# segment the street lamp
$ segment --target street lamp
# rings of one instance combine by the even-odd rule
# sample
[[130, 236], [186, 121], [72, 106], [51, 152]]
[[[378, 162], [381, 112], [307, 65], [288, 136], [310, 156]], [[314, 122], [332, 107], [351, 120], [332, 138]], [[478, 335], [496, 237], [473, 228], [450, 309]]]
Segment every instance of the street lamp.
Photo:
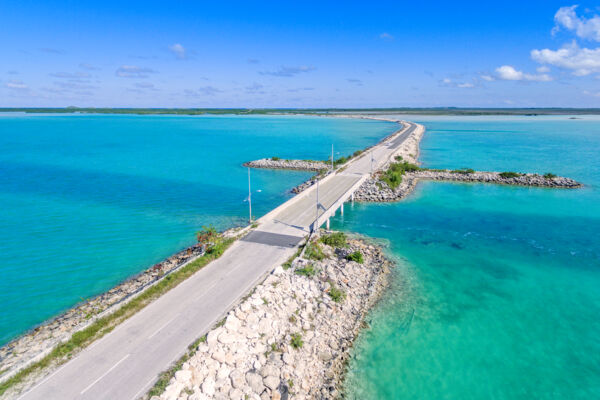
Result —
[[250, 172], [250, 168], [248, 168], [248, 187], [249, 193], [248, 197], [249, 207], [249, 219], [251, 225], [252, 223], [252, 216], [251, 197], [251, 187]]
[[332, 143], [331, 150], [331, 168], [333, 172], [334, 166], [334, 150], [333, 145]]

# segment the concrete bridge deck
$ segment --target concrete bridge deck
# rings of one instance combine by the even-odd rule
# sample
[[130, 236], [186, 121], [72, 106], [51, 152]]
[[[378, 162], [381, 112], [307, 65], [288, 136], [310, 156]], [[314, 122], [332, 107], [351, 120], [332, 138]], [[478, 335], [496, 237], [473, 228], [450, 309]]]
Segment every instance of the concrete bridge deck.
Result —
[[344, 171], [327, 176], [319, 185], [319, 201], [322, 206], [317, 222], [316, 190], [314, 186], [299, 194], [260, 219], [260, 226], [242, 240], [238, 240], [219, 258], [115, 328], [112, 332], [103, 337], [45, 378], [19, 398], [24, 399], [122, 399], [131, 400], [139, 398], [151, 388], [160, 373], [185, 353], [188, 345], [205, 333], [242, 297], [267, 273], [287, 260], [311, 229], [324, 223], [352, 194], [369, 175], [371, 170], [383, 165], [417, 126], [407, 123], [401, 133], [383, 143], [378, 144], [360, 158], [351, 161]]

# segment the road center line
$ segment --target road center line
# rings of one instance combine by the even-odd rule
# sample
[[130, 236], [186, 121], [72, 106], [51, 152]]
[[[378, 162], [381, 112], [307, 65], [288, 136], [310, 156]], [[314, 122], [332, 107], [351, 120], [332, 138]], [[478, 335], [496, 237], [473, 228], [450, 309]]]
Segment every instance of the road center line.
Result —
[[209, 292], [218, 284], [223, 280], [218, 280], [218, 281], [214, 283], [208, 288], [199, 295], [196, 299], [197, 300], [201, 299], [203, 297]]
[[165, 323], [147, 338], [150, 339], [151, 339], [162, 330], [178, 316], [178, 314], [174, 316]]
[[130, 356], [130, 354], [128, 354], [120, 360], [109, 369], [108, 371], [98, 378], [82, 391], [79, 393], [82, 395], [93, 386], [113, 370], [122, 362]]

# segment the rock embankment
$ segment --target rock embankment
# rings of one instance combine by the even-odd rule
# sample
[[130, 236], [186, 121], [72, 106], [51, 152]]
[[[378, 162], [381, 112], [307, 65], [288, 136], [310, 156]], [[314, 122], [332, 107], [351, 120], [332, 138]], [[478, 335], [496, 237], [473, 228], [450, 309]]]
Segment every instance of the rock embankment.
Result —
[[195, 245], [172, 256], [124, 282], [110, 290], [96, 297], [86, 301], [70, 309], [61, 315], [39, 326], [0, 348], [0, 378], [20, 370], [34, 360], [46, 354], [59, 344], [69, 339], [74, 333], [90, 324], [99, 314], [118, 307], [127, 299], [134, 294], [138, 293], [170, 272], [203, 254], [201, 246]]
[[275, 169], [300, 170], [311, 171], [319, 171], [330, 168], [330, 165], [322, 161], [306, 160], [271, 159], [269, 158], [265, 158], [244, 163], [243, 166], [252, 168]]
[[398, 201], [404, 198], [414, 190], [418, 181], [416, 178], [411, 178], [405, 175], [402, 181], [398, 187], [394, 189], [390, 188], [385, 182], [380, 181], [378, 176], [368, 178], [356, 191], [354, 194], [355, 201], [360, 202], [393, 202]]
[[455, 172], [448, 170], [420, 170], [422, 171], [408, 172], [403, 175], [402, 181], [398, 187], [394, 189], [390, 188], [386, 183], [380, 180], [379, 174], [366, 180], [355, 193], [355, 201], [364, 202], [393, 202], [398, 201], [404, 198], [414, 190], [418, 180], [452, 181], [476, 183], [485, 183], [522, 186], [556, 188], [581, 188], [582, 184], [570, 178], [560, 177], [555, 177], [549, 178], [536, 174], [521, 174], [515, 177], [504, 177], [498, 172], [484, 172], [462, 173]]
[[[422, 126], [418, 126], [408, 138], [406, 138], [402, 144], [384, 165], [385, 168], [395, 157], [400, 156], [406, 161], [415, 163], [419, 152], [419, 144], [424, 132], [424, 128]], [[291, 192], [297, 194], [316, 184], [317, 180], [317, 176], [314, 176], [292, 189]], [[403, 131], [404, 128], [397, 131], [380, 141], [381, 142], [388, 142], [392, 140]], [[388, 121], [399, 122], [395, 120], [390, 120]], [[332, 172], [330, 169], [328, 173]], [[319, 178], [322, 179], [323, 175]], [[374, 184], [375, 180], [371, 183]], [[352, 160], [353, 158], [348, 159]]]
[[[223, 324], [208, 333], [204, 342], [199, 345], [195, 354], [184, 363], [160, 397], [153, 397], [152, 400], [250, 399], [303, 399], [312, 398], [329, 399], [338, 396], [338, 380], [344, 368], [348, 352], [367, 312], [385, 285], [389, 265], [380, 248], [360, 240], [348, 240], [348, 247], [337, 249], [320, 244], [325, 257], [321, 261], [297, 259], [289, 269], [278, 268], [256, 287], [250, 296], [229, 312]], [[364, 263], [346, 260], [347, 255], [358, 250], [363, 256]]]
[[453, 181], [486, 183], [527, 186], [558, 188], [581, 188], [582, 184], [570, 178], [556, 176], [554, 177], [546, 177], [542, 175], [529, 173], [513, 176], [503, 177], [501, 172], [482, 172], [464, 173], [447, 171], [421, 170], [423, 171], [412, 172], [411, 177], [420, 179]]

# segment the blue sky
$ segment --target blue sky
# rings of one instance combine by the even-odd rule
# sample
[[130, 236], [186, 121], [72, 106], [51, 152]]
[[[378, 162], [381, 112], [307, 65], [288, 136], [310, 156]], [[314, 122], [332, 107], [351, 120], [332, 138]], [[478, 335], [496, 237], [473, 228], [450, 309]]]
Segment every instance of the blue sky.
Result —
[[232, 2], [41, 1], [0, 1], [0, 106], [233, 107], [412, 107], [460, 106], [470, 107], [600, 107], [600, 8], [590, 2], [520, 1], [488, 2], [474, 1], [434, 2]]

